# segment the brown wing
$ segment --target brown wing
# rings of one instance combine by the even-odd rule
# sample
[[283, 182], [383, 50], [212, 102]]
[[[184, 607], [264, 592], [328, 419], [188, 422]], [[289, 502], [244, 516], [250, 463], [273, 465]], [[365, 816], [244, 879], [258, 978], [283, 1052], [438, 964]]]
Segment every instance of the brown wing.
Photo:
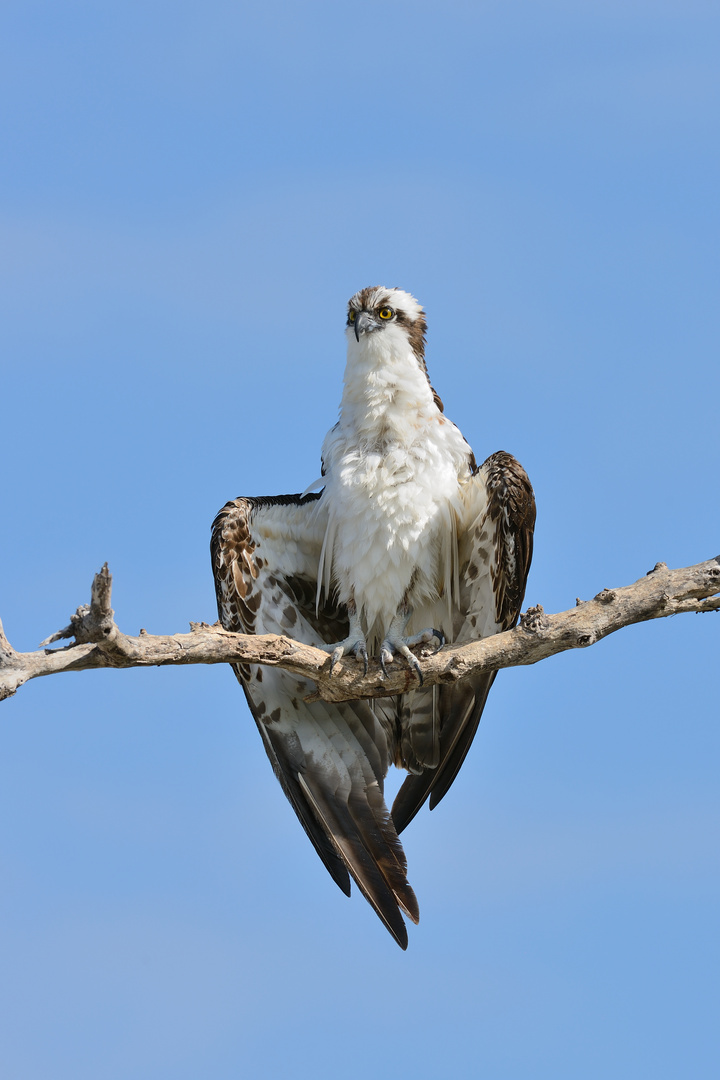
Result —
[[[406, 879], [406, 859], [384, 799], [383, 784], [389, 761], [388, 732], [365, 701], [336, 704], [305, 701], [314, 691], [314, 684], [277, 669], [252, 665], [234, 666], [274, 770], [305, 831], [336, 883], [349, 896], [351, 875], [402, 949], [407, 947], [407, 932], [401, 910], [417, 923], [418, 903]], [[316, 611], [317, 568], [327, 518], [319, 495], [255, 499], [241, 498], [226, 504], [214, 522], [211, 548], [220, 619], [224, 627], [237, 632], [283, 634], [311, 644], [336, 641], [347, 636], [347, 619], [329, 604]]]
[[[510, 455], [501, 451], [492, 455], [473, 473], [464, 491], [464, 516], [458, 528], [460, 587], [459, 603], [454, 615], [454, 642], [481, 638], [513, 627], [519, 617], [532, 555], [533, 534], [536, 512], [532, 488], [523, 467]], [[401, 787], [392, 808], [392, 815], [398, 834], [404, 829], [429, 797], [431, 810], [439, 803], [452, 784], [472, 743], [496, 672], [490, 672], [437, 690], [437, 721], [439, 728], [438, 765], [408, 777]]]

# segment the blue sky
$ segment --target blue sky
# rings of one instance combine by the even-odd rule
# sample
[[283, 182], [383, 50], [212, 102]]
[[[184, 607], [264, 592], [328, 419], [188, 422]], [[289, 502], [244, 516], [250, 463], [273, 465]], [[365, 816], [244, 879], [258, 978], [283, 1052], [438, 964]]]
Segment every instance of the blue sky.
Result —
[[[501, 447], [518, 455], [534, 482], [540, 514], [527, 600], [554, 611], [641, 576], [659, 560], [682, 566], [718, 555], [718, 11], [703, 2], [426, 2], [254, 4], [7, 0], [0, 15], [0, 343], [3, 473], [0, 531], [0, 615], [15, 648], [31, 649], [88, 599], [92, 573], [109, 560], [118, 622], [125, 631], [174, 632], [215, 615], [207, 544], [213, 515], [230, 496], [301, 490], [317, 476], [320, 441], [336, 418], [344, 359], [344, 302], [362, 285], [394, 283], [415, 293], [428, 310], [430, 377], [480, 459]], [[0, 1065], [8, 1080], [162, 1080], [389, 1075], [507, 1080], [714, 1077], [718, 1069], [718, 620], [688, 615], [628, 629], [590, 649], [499, 676], [471, 755], [443, 806], [416, 819], [404, 838], [422, 919], [403, 955], [360, 896], [345, 900], [323, 869], [280, 791], [228, 668], [86, 673], [32, 683], [0, 707]]]

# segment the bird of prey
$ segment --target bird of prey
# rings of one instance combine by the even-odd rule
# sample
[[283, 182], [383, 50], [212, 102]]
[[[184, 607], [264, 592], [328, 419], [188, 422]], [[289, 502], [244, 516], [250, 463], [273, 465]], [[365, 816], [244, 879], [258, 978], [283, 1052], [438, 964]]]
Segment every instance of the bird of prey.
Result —
[[[407, 929], [401, 912], [417, 923], [419, 913], [399, 835], [428, 799], [432, 810], [449, 789], [473, 740], [495, 672], [478, 675], [451, 686], [423, 686], [414, 647], [481, 638], [514, 627], [519, 616], [532, 554], [535, 502], [526, 472], [511, 455], [498, 451], [478, 467], [467, 441], [444, 413], [441, 400], [429, 381], [425, 359], [426, 318], [420, 305], [407, 291], [379, 286], [361, 289], [347, 303], [347, 362], [339, 418], [322, 447], [322, 478], [303, 494], [238, 498], [226, 504], [214, 521], [211, 547], [220, 621], [231, 632], [285, 635], [328, 650], [333, 668], [342, 656], [366, 667], [368, 655], [379, 655], [384, 670], [391, 662], [411, 665], [414, 688], [401, 695], [332, 704], [310, 699], [314, 684], [276, 668], [238, 664], [234, 666], [276, 775], [307, 834], [335, 882], [349, 896], [351, 876], [400, 946], [407, 948]], [[389, 813], [383, 797], [383, 782], [390, 763], [409, 771]]]

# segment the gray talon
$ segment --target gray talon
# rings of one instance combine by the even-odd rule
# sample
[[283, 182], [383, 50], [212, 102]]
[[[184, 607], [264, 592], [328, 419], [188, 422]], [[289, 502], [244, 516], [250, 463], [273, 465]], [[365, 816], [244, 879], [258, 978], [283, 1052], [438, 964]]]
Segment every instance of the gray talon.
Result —
[[331, 676], [338, 662], [343, 656], [343, 651], [341, 647], [338, 647], [332, 652], [331, 656], [330, 671]]
[[357, 659], [362, 660], [364, 669], [364, 675], [367, 675], [368, 669], [368, 655], [366, 646], [363, 641], [359, 641], [354, 647], [353, 652]]
[[344, 656], [351, 654], [362, 661], [364, 666], [364, 673], [367, 674], [368, 666], [367, 648], [360, 621], [354, 601], [350, 600], [347, 605], [349, 620], [349, 634], [343, 641], [332, 643], [324, 643], [319, 646], [331, 654], [330, 675], [332, 675], [339, 660]]
[[445, 643], [446, 639], [442, 631], [429, 627], [414, 635], [406, 636], [405, 630], [411, 614], [410, 608], [405, 605], [399, 609], [387, 632], [380, 651], [380, 661], [383, 675], [387, 677], [387, 666], [393, 659], [396, 654], [402, 655], [411, 669], [416, 673], [420, 687], [425, 684], [419, 661], [415, 655], [410, 651], [413, 646], [429, 645], [436, 638], [439, 645], [432, 652], [437, 652]]
[[418, 677], [420, 686], [424, 685], [424, 679], [421, 671], [419, 662], [416, 657], [411, 655], [412, 658], [410, 662], [416, 673]]

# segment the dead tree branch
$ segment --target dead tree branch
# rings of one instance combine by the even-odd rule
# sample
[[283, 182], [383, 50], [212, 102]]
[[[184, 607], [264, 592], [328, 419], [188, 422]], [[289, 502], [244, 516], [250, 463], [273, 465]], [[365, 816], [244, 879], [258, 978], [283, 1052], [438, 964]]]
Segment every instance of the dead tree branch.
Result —
[[[339, 662], [331, 678], [328, 654], [310, 645], [275, 635], [258, 636], [229, 633], [218, 624], [191, 623], [191, 633], [166, 636], [150, 635], [141, 629], [139, 637], [124, 635], [116, 625], [111, 605], [111, 575], [106, 564], [93, 581], [90, 604], [79, 607], [67, 627], [42, 642], [43, 647], [64, 639], [74, 639], [73, 645], [18, 654], [11, 646], [0, 623], [0, 700], [9, 697], [29, 679], [61, 672], [94, 669], [196, 664], [237, 663], [276, 666], [317, 683], [316, 697], [332, 701], [399, 694], [416, 685], [416, 676], [406, 665], [396, 664], [384, 679], [378, 661], [371, 661], [367, 676], [353, 659]], [[515, 629], [481, 640], [445, 647], [433, 655], [420, 655], [425, 684], [450, 683], [484, 670], [532, 664], [568, 649], [588, 647], [613, 632], [631, 624], [687, 612], [720, 611], [720, 556], [687, 568], [671, 570], [662, 562], [631, 586], [602, 590], [591, 601], [579, 601], [573, 610], [547, 615], [541, 606], [529, 608]]]

